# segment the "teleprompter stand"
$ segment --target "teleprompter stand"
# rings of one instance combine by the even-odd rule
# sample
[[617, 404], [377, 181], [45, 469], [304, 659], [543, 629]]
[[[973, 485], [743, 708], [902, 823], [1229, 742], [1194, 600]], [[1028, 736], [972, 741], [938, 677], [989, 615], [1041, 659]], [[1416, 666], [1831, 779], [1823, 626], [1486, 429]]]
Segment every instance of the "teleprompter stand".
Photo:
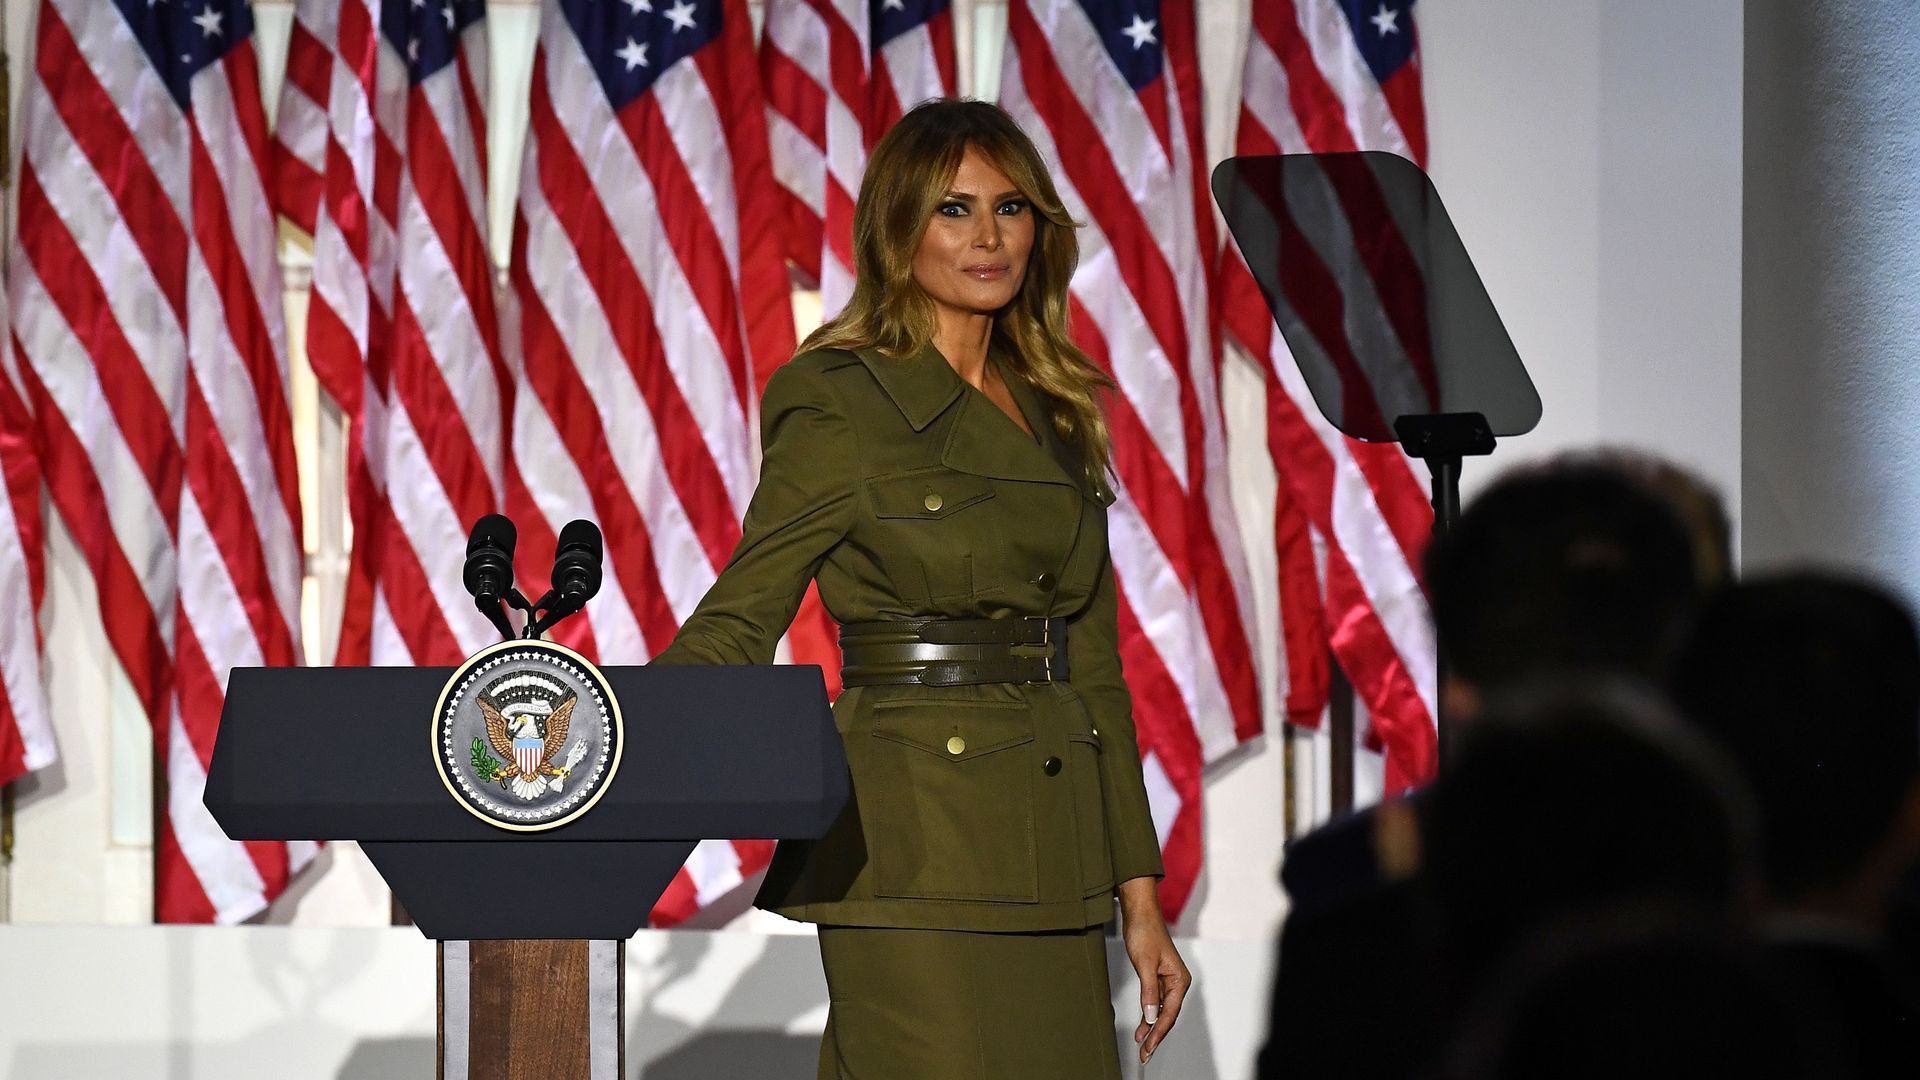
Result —
[[206, 789], [205, 803], [231, 839], [241, 840], [350, 839], [358, 841], [426, 936], [441, 940], [439, 1070], [443, 1080], [554, 1080], [623, 1076], [621, 951], [700, 838], [818, 838], [850, 794], [845, 761], [817, 665], [621, 667], [601, 668], [624, 714], [625, 748], [619, 769], [591, 811], [548, 832], [512, 832], [484, 822], [455, 801], [436, 769], [429, 730], [438, 697], [452, 668], [237, 668], [232, 673]]
[[[1367, 442], [1397, 442], [1430, 470], [1435, 535], [1447, 532], [1459, 513], [1462, 459], [1492, 453], [1496, 437], [1530, 432], [1541, 416], [1541, 401], [1431, 181], [1414, 163], [1382, 151], [1236, 157], [1217, 166], [1210, 184], [1232, 236], [1319, 411], [1340, 434]], [[1436, 657], [1436, 704], [1445, 671], [1445, 654]], [[1448, 732], [1444, 716], [1435, 715], [1442, 741]]]

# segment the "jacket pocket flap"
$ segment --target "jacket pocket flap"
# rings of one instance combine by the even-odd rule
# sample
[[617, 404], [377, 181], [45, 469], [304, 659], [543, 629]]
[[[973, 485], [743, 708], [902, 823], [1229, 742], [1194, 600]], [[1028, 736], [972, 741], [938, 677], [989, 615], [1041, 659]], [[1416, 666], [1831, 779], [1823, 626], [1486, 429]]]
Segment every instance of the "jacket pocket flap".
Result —
[[875, 703], [873, 734], [877, 737], [904, 744], [954, 762], [966, 761], [1035, 740], [1031, 715], [1024, 705], [958, 701], [933, 701], [922, 699], [896, 699]]
[[879, 517], [939, 519], [995, 495], [990, 478], [934, 465], [875, 477], [864, 482], [875, 515]]

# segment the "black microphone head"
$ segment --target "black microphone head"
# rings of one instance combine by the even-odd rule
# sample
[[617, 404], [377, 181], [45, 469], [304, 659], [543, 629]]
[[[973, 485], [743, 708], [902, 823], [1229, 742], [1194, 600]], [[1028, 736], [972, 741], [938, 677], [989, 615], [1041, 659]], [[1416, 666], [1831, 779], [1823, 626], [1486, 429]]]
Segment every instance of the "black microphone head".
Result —
[[511, 559], [517, 540], [517, 529], [508, 517], [498, 514], [488, 514], [477, 520], [470, 531], [466, 554], [471, 556], [478, 550], [489, 547], [497, 549]]
[[577, 518], [564, 526], [559, 535], [556, 546], [556, 556], [571, 550], [578, 550], [589, 555], [597, 563], [603, 558], [603, 542], [602, 533], [593, 521]]
[[552, 579], [553, 586], [576, 608], [597, 593], [602, 581], [603, 539], [600, 529], [592, 521], [577, 519], [565, 525], [558, 537]]
[[491, 514], [478, 519], [470, 532], [463, 574], [463, 583], [469, 593], [482, 602], [496, 601], [507, 594], [512, 584], [512, 558], [518, 532], [511, 521], [503, 515]]

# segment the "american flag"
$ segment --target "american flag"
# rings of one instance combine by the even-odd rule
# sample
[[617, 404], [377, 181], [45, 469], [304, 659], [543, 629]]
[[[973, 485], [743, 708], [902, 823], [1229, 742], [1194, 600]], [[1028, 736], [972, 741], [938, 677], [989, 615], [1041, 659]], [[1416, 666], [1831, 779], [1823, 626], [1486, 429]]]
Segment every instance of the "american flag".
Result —
[[851, 295], [854, 280], [851, 223], [868, 151], [906, 110], [928, 98], [953, 95], [957, 81], [952, 16], [948, 0], [768, 0], [760, 56], [767, 98], [773, 165], [786, 205], [787, 255], [820, 289], [823, 319], [833, 319]]
[[56, 750], [41, 677], [39, 634], [36, 617], [44, 591], [44, 557], [40, 516], [41, 484], [32, 417], [21, 391], [9, 338], [0, 338], [0, 480], [5, 486], [0, 492], [0, 788], [27, 772], [52, 764]]
[[1263, 722], [1251, 646], [1253, 609], [1227, 483], [1224, 424], [1217, 392], [1219, 351], [1212, 314], [1211, 280], [1217, 242], [1204, 172], [1194, 8], [1188, 0], [1012, 0], [1001, 100], [1045, 154], [1070, 213], [1081, 222], [1081, 262], [1071, 289], [1075, 341], [1120, 384], [1109, 411], [1120, 497], [1111, 509], [1110, 542], [1119, 591], [1122, 659], [1132, 691], [1147, 783], [1167, 867], [1161, 902], [1176, 919], [1198, 876], [1201, 854], [1201, 772], [1203, 765], [1262, 732]]
[[[1316, 724], [1328, 697], [1325, 659], [1330, 647], [1370, 715], [1370, 742], [1385, 750], [1385, 788], [1390, 793], [1430, 778], [1436, 765], [1434, 636], [1417, 566], [1432, 524], [1425, 469], [1393, 444], [1355, 442], [1324, 421], [1237, 248], [1229, 247], [1222, 278], [1226, 329], [1266, 368], [1268, 440], [1281, 483], [1276, 512], [1282, 615], [1290, 675], [1288, 715], [1298, 723]], [[1425, 165], [1426, 138], [1412, 0], [1264, 0], [1254, 6], [1236, 150], [1241, 155], [1364, 150], [1387, 150]], [[1361, 326], [1356, 314], [1379, 310], [1386, 276], [1406, 269], [1388, 253], [1377, 255], [1367, 283], [1341, 283], [1323, 268], [1291, 277], [1292, 305], [1328, 356], [1352, 355], [1381, 332], [1415, 350], [1407, 327]], [[1283, 206], [1284, 227], [1308, 233], [1343, 226], [1348, 215], [1377, 219], [1382, 196], [1360, 169], [1328, 175], [1321, 205], [1340, 208], [1336, 215]], [[1348, 286], [1364, 288], [1368, 295], [1347, 295]]]
[[[521, 529], [521, 546], [546, 553], [566, 520], [591, 517], [605, 529], [607, 564], [601, 593], [560, 637], [605, 663], [642, 663], [670, 641], [729, 559], [753, 488], [758, 372], [769, 370], [794, 352], [794, 327], [749, 16], [743, 0], [558, 0], [543, 7], [511, 263], [515, 401], [509, 510]], [[773, 846], [767, 841], [704, 841], [655, 908], [656, 924], [675, 924], [765, 867]], [[525, 566], [520, 577], [538, 579], [546, 568]]]
[[276, 202], [282, 212], [314, 236], [314, 267], [306, 334], [308, 356], [317, 378], [350, 419], [348, 484], [354, 540], [336, 663], [454, 664], [499, 636], [468, 598], [454, 565], [473, 521], [503, 506], [505, 427], [511, 386], [501, 354], [485, 216], [487, 43], [484, 0], [304, 0], [297, 9], [276, 135]]
[[20, 229], [10, 281], [14, 333], [51, 499], [90, 569], [107, 639], [153, 729], [166, 780], [165, 812], [156, 822], [156, 916], [162, 921], [237, 921], [259, 912], [315, 850], [314, 843], [231, 843], [202, 805], [204, 779], [231, 666], [297, 663], [302, 551], [273, 217], [262, 177], [268, 142], [248, 5], [240, 0], [155, 4], [142, 0], [45, 0], [39, 11], [18, 194]]
[[[951, 96], [957, 84], [953, 21], [949, 0], [768, 0], [759, 56], [766, 93], [772, 167], [782, 202], [787, 256], [820, 291], [823, 320], [836, 316], [850, 296], [853, 287], [852, 216], [867, 156], [874, 143], [910, 107], [930, 97]], [[839, 693], [837, 629], [819, 598], [817, 584], [810, 584], [786, 640], [794, 663], [820, 663], [831, 693]], [[773, 367], [757, 371], [760, 391]]]

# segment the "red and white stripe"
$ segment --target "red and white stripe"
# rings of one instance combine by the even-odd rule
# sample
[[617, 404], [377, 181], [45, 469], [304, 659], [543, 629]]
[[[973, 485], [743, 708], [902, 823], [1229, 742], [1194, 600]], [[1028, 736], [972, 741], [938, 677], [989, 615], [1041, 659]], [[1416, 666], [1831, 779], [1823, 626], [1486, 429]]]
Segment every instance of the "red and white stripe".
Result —
[[314, 235], [314, 267], [306, 336], [308, 357], [321, 384], [351, 419], [348, 484], [354, 540], [336, 663], [452, 664], [497, 639], [497, 633], [470, 601], [453, 563], [474, 520], [501, 509], [511, 381], [501, 356], [485, 215], [487, 42], [484, 18], [460, 30], [455, 60], [412, 85], [405, 57], [381, 31], [380, 0], [302, 0], [297, 9], [276, 134], [276, 198], [280, 211]]
[[1110, 544], [1119, 587], [1122, 653], [1167, 869], [1161, 901], [1176, 918], [1197, 879], [1201, 858], [1201, 767], [1264, 728], [1252, 654], [1253, 614], [1246, 567], [1227, 487], [1224, 426], [1217, 390], [1218, 349], [1210, 312], [1211, 267], [1216, 244], [1202, 161], [1194, 8], [1185, 0], [1162, 3], [1154, 46], [1166, 49], [1164, 70], [1137, 94], [1115, 66], [1084, 7], [1075, 0], [1013, 0], [1000, 100], [1041, 147], [1072, 216], [1080, 221], [1081, 261], [1072, 286], [1074, 334], [1084, 351], [1120, 383], [1110, 413], [1120, 497], [1110, 513]]
[[44, 593], [44, 553], [40, 512], [41, 482], [32, 418], [21, 391], [9, 334], [0, 336], [0, 479], [5, 485], [0, 494], [0, 788], [30, 771], [50, 765], [57, 754], [43, 683], [37, 615]]
[[156, 912], [160, 921], [238, 921], [259, 912], [315, 850], [313, 843], [229, 842], [203, 806], [202, 795], [227, 673], [233, 665], [295, 664], [299, 654], [300, 510], [290, 424], [274, 222], [262, 177], [266, 132], [253, 44], [243, 40], [191, 77], [189, 109], [182, 111], [116, 6], [90, 0], [45, 0], [40, 9], [25, 109], [24, 152], [18, 191], [20, 230], [10, 282], [14, 333], [51, 499], [91, 570], [107, 638], [154, 730], [156, 751], [166, 766], [166, 812], [156, 823]]
[[[728, 0], [718, 37], [657, 75], [652, 87], [616, 111], [566, 16], [553, 4], [544, 9], [535, 62], [512, 257], [509, 352], [516, 380], [508, 502], [524, 552], [550, 552], [561, 526], [575, 517], [598, 521], [606, 539], [605, 579], [584, 617], [561, 625], [555, 636], [605, 664], [641, 664], [666, 645], [715, 580], [740, 538], [740, 525], [753, 487], [758, 371], [769, 371], [794, 351], [794, 332], [747, 9], [741, 0]], [[773, 844], [765, 841], [705, 841], [653, 910], [654, 923], [672, 926], [765, 867]], [[521, 580], [543, 581], [549, 569], [527, 558], [518, 569]]]
[[768, 127], [774, 171], [786, 204], [787, 256], [820, 289], [823, 320], [835, 317], [850, 297], [853, 288], [852, 215], [869, 150], [905, 110], [929, 98], [953, 95], [957, 81], [952, 12], [946, 8], [875, 50], [870, 0], [768, 0], [759, 60], [768, 103]]
[[537, 777], [539, 769], [543, 763], [544, 749], [543, 745], [537, 744], [523, 747], [516, 742], [514, 748], [515, 763], [521, 772], [529, 776]]
[[[1430, 779], [1436, 766], [1434, 634], [1417, 566], [1432, 525], [1425, 468], [1393, 445], [1347, 439], [1322, 417], [1237, 248], [1229, 245], [1222, 276], [1224, 320], [1229, 333], [1266, 369], [1268, 441], [1282, 487], [1276, 515], [1282, 610], [1290, 677], [1288, 715], [1295, 723], [1316, 724], [1327, 701], [1326, 656], [1330, 648], [1370, 714], [1370, 741], [1385, 752], [1387, 792]], [[1355, 51], [1352, 28], [1335, 0], [1274, 0], [1256, 5], [1245, 68], [1236, 153], [1243, 155], [1368, 150], [1390, 150], [1424, 164], [1426, 138], [1416, 62], [1401, 68], [1385, 92]], [[1338, 355], [1372, 354], [1362, 341], [1399, 343], [1406, 333], [1347, 313], [1382, 310], [1363, 295], [1377, 290], [1374, 279], [1342, 281], [1323, 268], [1296, 281], [1302, 294], [1289, 299], [1320, 350]], [[1304, 205], [1284, 207], [1286, 226], [1306, 232], [1341, 227], [1345, 217], [1325, 214], [1325, 205], [1364, 215], [1382, 196], [1367, 184], [1329, 178], [1316, 211]], [[1397, 270], [1373, 266], [1374, 278]], [[1316, 567], [1315, 546], [1325, 553]]]

